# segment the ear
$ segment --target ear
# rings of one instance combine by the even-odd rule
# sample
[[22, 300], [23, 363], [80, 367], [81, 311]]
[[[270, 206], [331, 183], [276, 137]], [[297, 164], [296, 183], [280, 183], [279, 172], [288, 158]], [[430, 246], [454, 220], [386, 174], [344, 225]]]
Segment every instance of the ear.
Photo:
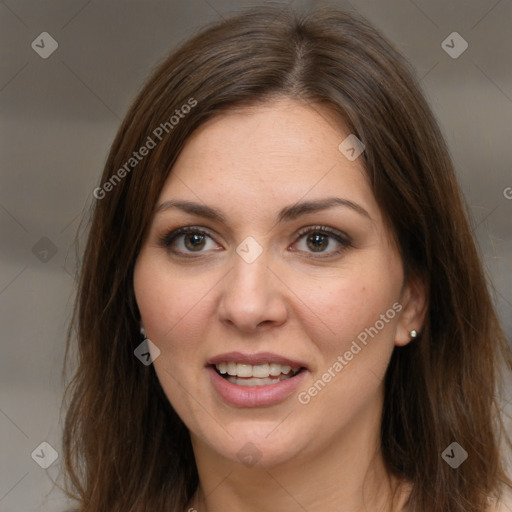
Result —
[[419, 276], [410, 276], [404, 285], [400, 300], [403, 309], [402, 310], [398, 321], [395, 342], [395, 346], [404, 346], [413, 340], [410, 333], [413, 329], [419, 334], [423, 329], [426, 314], [428, 307], [428, 294], [427, 287], [424, 280]]

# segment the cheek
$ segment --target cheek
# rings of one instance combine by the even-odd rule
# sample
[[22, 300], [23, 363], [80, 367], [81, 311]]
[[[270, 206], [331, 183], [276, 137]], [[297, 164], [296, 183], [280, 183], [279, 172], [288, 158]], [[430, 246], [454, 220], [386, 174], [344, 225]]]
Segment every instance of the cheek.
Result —
[[393, 336], [398, 315], [393, 306], [399, 299], [401, 284], [401, 265], [383, 265], [365, 265], [359, 270], [352, 267], [346, 273], [340, 272], [327, 278], [323, 277], [316, 282], [309, 280], [296, 285], [301, 287], [298, 297], [306, 297], [301, 315], [303, 319], [309, 318], [310, 338], [323, 340], [323, 349], [330, 354], [334, 351], [342, 350], [360, 335], [364, 340], [364, 333], [377, 324], [380, 339], [390, 341]]
[[160, 349], [160, 355], [154, 362], [154, 367], [161, 385], [171, 404], [183, 419], [202, 414], [194, 400], [188, 400], [187, 396], [201, 396], [201, 386], [193, 376], [202, 370], [203, 359], [198, 356], [204, 336], [204, 319], [207, 314], [208, 300], [208, 291], [213, 285], [208, 286], [205, 279], [194, 279], [189, 276], [179, 275], [175, 272], [168, 272], [162, 259], [141, 256], [134, 270], [134, 286], [137, 303], [148, 338]]
[[318, 428], [325, 429], [325, 425], [321, 426], [327, 410], [330, 418], [329, 429], [334, 431], [360, 414], [369, 414], [382, 389], [382, 383], [393, 350], [397, 322], [401, 306], [398, 301], [400, 289], [399, 275], [384, 277], [380, 271], [352, 275], [332, 281], [316, 290], [310, 297], [308, 305], [314, 305], [314, 311], [322, 321], [315, 320], [315, 315], [310, 314], [311, 322], [303, 326], [308, 329], [308, 337], [316, 343], [320, 362], [315, 368], [309, 385], [300, 390], [299, 403], [306, 406], [304, 410], [313, 423], [318, 422]]
[[207, 279], [193, 279], [188, 274], [179, 275], [175, 272], [171, 273], [165, 270], [165, 264], [160, 261], [142, 257], [137, 263], [134, 273], [134, 285], [136, 298], [140, 313], [148, 336], [162, 351], [172, 351], [180, 348], [173, 340], [178, 340], [192, 347], [201, 338], [193, 333], [198, 333], [201, 326], [200, 319], [204, 317], [208, 302], [208, 294], [215, 282], [208, 284]]

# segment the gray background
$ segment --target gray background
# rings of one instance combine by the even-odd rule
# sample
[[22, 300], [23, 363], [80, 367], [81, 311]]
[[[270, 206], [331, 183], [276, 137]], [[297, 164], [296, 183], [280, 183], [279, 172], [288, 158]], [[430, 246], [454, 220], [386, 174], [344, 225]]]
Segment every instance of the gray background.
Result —
[[[218, 0], [165, 1], [75, 0], [8, 0], [0, 2], [0, 77], [1, 139], [0, 237], [1, 241], [0, 282], [1, 354], [0, 363], [0, 512], [62, 511], [67, 507], [60, 491], [52, 489], [50, 478], [58, 474], [60, 458], [45, 472], [32, 460], [31, 453], [44, 440], [60, 451], [62, 382], [61, 373], [65, 335], [73, 300], [76, 259], [72, 245], [85, 208], [89, 206], [110, 145], [128, 105], [154, 66], [175, 46], [203, 24], [257, 2]], [[328, 4], [357, 9], [389, 37], [413, 64], [448, 141], [471, 212], [473, 225], [508, 337], [512, 338], [512, 200], [504, 197], [512, 184], [511, 162], [512, 80], [512, 0], [390, 0], [356, 0]], [[440, 45], [455, 30], [470, 44], [461, 56], [453, 60]], [[58, 49], [46, 59], [41, 58], [30, 45], [43, 32], [48, 32], [58, 43]], [[297, 10], [327, 2], [295, 1], [293, 5]]]

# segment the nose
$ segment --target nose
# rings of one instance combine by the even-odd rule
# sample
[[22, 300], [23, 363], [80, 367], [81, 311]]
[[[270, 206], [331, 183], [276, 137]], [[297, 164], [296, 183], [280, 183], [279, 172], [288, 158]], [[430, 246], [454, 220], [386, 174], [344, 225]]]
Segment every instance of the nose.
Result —
[[223, 281], [223, 287], [218, 312], [220, 320], [225, 324], [236, 327], [241, 331], [250, 332], [281, 325], [285, 322], [288, 314], [284, 292], [284, 286], [273, 271], [267, 266], [269, 262], [265, 254], [262, 254], [255, 262], [248, 263], [236, 255], [234, 266]]

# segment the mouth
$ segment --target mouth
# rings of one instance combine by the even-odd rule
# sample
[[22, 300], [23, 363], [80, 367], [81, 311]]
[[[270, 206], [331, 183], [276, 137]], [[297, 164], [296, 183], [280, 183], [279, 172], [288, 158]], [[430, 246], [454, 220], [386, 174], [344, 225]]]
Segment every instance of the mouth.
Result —
[[292, 378], [306, 369], [304, 367], [287, 365], [276, 362], [264, 363], [252, 365], [250, 364], [232, 361], [222, 361], [211, 365], [219, 376], [234, 385], [245, 387], [250, 387], [274, 385], [278, 383]]
[[265, 407], [279, 404], [290, 397], [307, 377], [309, 369], [303, 362], [268, 352], [253, 354], [237, 352], [231, 352], [217, 355], [206, 362], [206, 367], [208, 371], [213, 389], [222, 400], [232, 406], [239, 407]]

